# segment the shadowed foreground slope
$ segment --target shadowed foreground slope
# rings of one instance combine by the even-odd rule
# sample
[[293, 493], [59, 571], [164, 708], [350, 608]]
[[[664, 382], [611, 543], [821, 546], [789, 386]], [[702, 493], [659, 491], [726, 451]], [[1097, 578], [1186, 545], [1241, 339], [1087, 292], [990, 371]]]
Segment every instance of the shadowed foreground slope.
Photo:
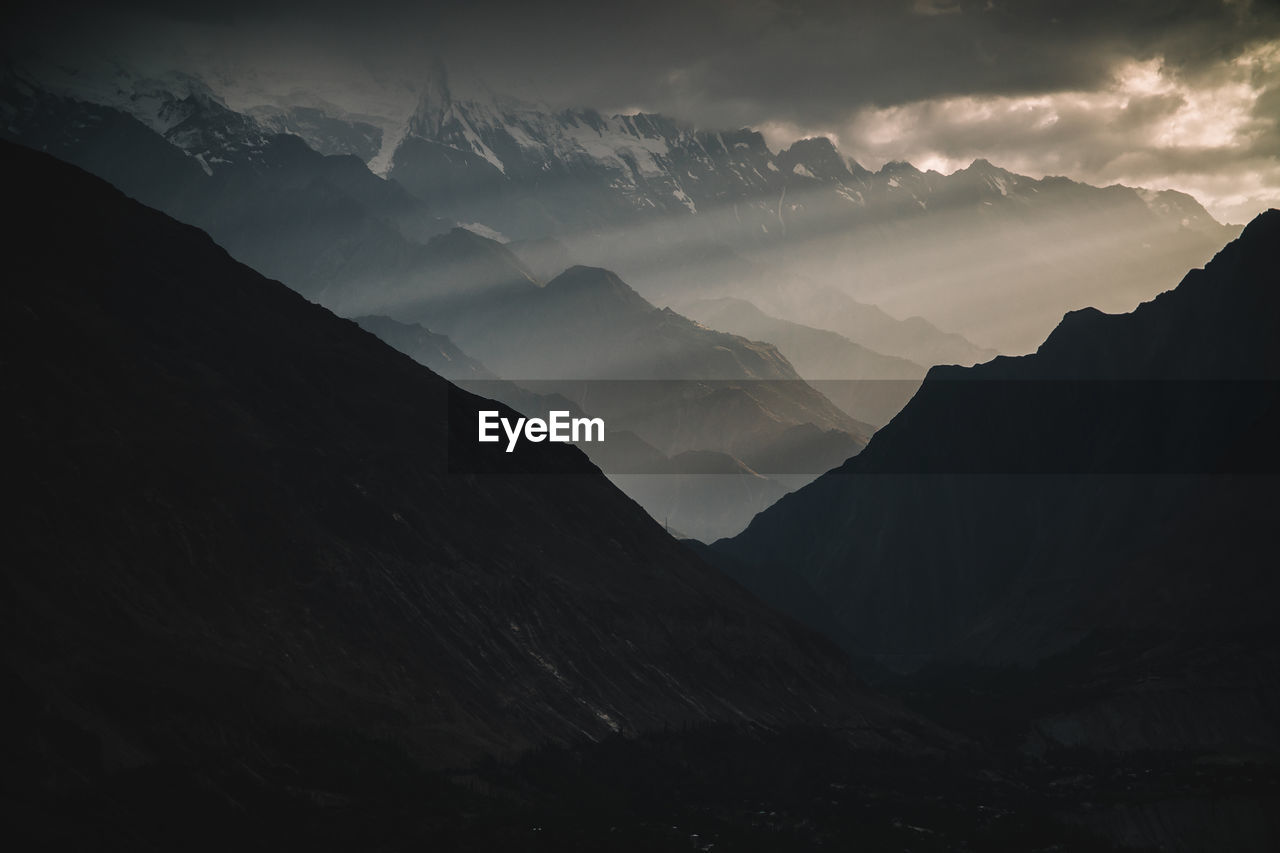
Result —
[[223, 790], [231, 776], [273, 795], [313, 804], [335, 791], [376, 791], [388, 778], [554, 741], [573, 742], [700, 721], [775, 724], [833, 721], [857, 743], [884, 744], [898, 718], [857, 686], [830, 645], [775, 615], [678, 545], [573, 448], [523, 443], [517, 453], [477, 457], [474, 413], [480, 402], [344, 320], [232, 260], [203, 233], [133, 202], [101, 181], [40, 153], [3, 146], [8, 206], [16, 213], [3, 296], [4, 393], [12, 429], [9, 528], [3, 561], [6, 710], [4, 791], [20, 812], [48, 797], [97, 803], [112, 824], [109, 792], [141, 779], [186, 778], [196, 793], [253, 815], [253, 805]]
[[[1280, 281], [1276, 273], [1280, 211], [1259, 216], [1203, 269], [1130, 314], [1107, 315], [1092, 309], [1070, 313], [1035, 354], [967, 368], [934, 368], [907, 407], [855, 458], [761, 514], [743, 534], [715, 546], [727, 568], [772, 601], [839, 638], [848, 649], [901, 672], [932, 664], [916, 681], [929, 690], [979, 691], [979, 682], [1000, 682], [999, 690], [941, 704], [949, 718], [956, 711], [1003, 739], [1120, 751], [1161, 749], [1280, 754], [1280, 635], [1274, 614], [1280, 590], [1274, 529], [1280, 506]], [[999, 678], [936, 670], [954, 666], [1011, 667]]]

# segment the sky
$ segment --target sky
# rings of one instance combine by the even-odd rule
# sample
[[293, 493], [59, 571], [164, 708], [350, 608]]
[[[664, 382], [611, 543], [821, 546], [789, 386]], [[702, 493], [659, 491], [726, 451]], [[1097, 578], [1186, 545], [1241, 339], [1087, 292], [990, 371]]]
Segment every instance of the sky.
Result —
[[136, 0], [131, 3], [58, 7], [56, 16], [18, 10], [6, 30], [8, 52], [110, 57], [199, 71], [243, 101], [302, 93], [378, 115], [412, 108], [417, 87], [435, 58], [471, 70], [497, 87], [532, 91], [554, 107], [591, 106], [607, 112], [659, 111], [706, 129], [753, 126], [777, 149], [803, 136], [830, 135], [845, 154], [874, 169], [893, 159], [949, 173], [980, 157], [1033, 178], [1054, 173], [1093, 183], [1180, 189], [1195, 195], [1223, 222], [1243, 222], [1280, 199], [1280, 0], [870, 0], [648, 0], [634, 3], [479, 0], [463, 3], [311, 0], [241, 0], [187, 5]]

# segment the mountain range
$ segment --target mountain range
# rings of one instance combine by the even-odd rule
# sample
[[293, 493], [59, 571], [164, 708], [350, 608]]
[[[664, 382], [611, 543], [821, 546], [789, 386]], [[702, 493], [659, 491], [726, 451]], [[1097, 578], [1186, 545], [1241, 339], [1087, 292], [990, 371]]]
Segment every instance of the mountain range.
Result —
[[[12, 75], [4, 83], [10, 117], [3, 134], [91, 170], [137, 198], [208, 231], [237, 258], [346, 316], [383, 315], [456, 338], [464, 353], [509, 379], [752, 379], [743, 405], [756, 410], [733, 435], [723, 435], [705, 412], [682, 419], [682, 397], [669, 387], [634, 385], [650, 404], [646, 424], [625, 416], [646, 406], [626, 392], [617, 400], [627, 411], [604, 410], [615, 432], [633, 432], [668, 456], [694, 449], [751, 456], [797, 423], [812, 423], [852, 435], [851, 451], [859, 450], [871, 432], [807, 386], [773, 348], [703, 329], [671, 312], [659, 312], [611, 273], [555, 276], [549, 288], [500, 242], [435, 218], [396, 183], [379, 179], [353, 156], [323, 156], [294, 135], [272, 133], [199, 90], [184, 97], [154, 98], [161, 106], [143, 114], [153, 127], [132, 114], [47, 93]], [[712, 528], [691, 515], [701, 503], [645, 498], [657, 518], [675, 517], [684, 530], [709, 540], [738, 531], [762, 507], [761, 494], [777, 497], [786, 489], [769, 483], [762, 493], [754, 474], [739, 497], [740, 478], [718, 480], [715, 492], [727, 491], [705, 517], [720, 519]], [[823, 438], [791, 474], [788, 485], [804, 482], [847, 457], [834, 457], [832, 443]], [[691, 399], [706, 409], [737, 395], [705, 388]], [[633, 453], [621, 473], [651, 470]], [[622, 340], [631, 340], [628, 352], [613, 351]], [[562, 333], [571, 324], [581, 330], [577, 336]], [[708, 426], [692, 433], [687, 425], [701, 422]], [[558, 387], [540, 390], [565, 397]], [[667, 404], [651, 396], [667, 392]]]
[[[895, 162], [871, 172], [819, 138], [773, 153], [752, 130], [710, 134], [661, 117], [552, 109], [435, 71], [401, 133], [379, 116], [342, 113], [312, 93], [234, 111], [204, 81], [179, 75], [72, 80], [60, 88], [6, 71], [0, 90], [0, 141], [11, 219], [0, 364], [15, 435], [3, 577], [3, 832], [27, 848], [310, 849], [1274, 849], [1280, 808], [1280, 642], [1274, 622], [1280, 363], [1275, 258], [1280, 212], [1269, 211], [1171, 291], [1177, 275], [1234, 234], [1185, 196], [1014, 175], [981, 160], [948, 177]], [[607, 419], [605, 443], [486, 445], [474, 441], [478, 410], [542, 415], [552, 407]]]
[[[353, 116], [326, 104], [319, 92], [234, 113], [201, 81], [177, 74], [160, 81], [135, 75], [95, 83], [90, 75], [20, 74], [24, 86], [51, 86], [60, 96], [122, 111], [171, 141], [212, 172], [251, 158], [276, 130], [298, 135], [315, 151], [344, 154], [380, 168], [417, 203], [413, 212], [394, 215], [418, 242], [453, 222], [491, 237], [524, 241], [558, 237], [579, 262], [615, 270], [651, 300], [678, 302], [669, 291], [701, 297], [745, 294], [717, 263], [703, 268], [688, 258], [725, 246], [788, 286], [800, 307], [811, 301], [808, 291], [836, 291], [914, 322], [961, 333], [984, 348], [1011, 353], [1029, 352], [1065, 312], [1089, 305], [1123, 311], [1156, 294], [1183, 270], [1201, 263], [1236, 232], [1219, 224], [1190, 196], [1116, 186], [1101, 189], [1061, 178], [1031, 179], [980, 161], [949, 176], [894, 162], [874, 171], [862, 167], [824, 138], [804, 139], [774, 154], [756, 131], [702, 131], [657, 114], [605, 116], [589, 109], [554, 110], [531, 96], [515, 97], [437, 66], [421, 83], [417, 110], [391, 122]], [[936, 344], [888, 353], [926, 364], [982, 361]], [[280, 276], [303, 292], [320, 292], [304, 275]], [[813, 324], [785, 306], [761, 305], [779, 317]], [[376, 128], [384, 129], [378, 153], [369, 157]], [[345, 257], [324, 270], [341, 275]], [[669, 259], [677, 253], [686, 257], [673, 271]], [[880, 341], [853, 340], [881, 352]]]
[[[606, 422], [605, 442], [579, 445], [613, 480], [659, 520], [690, 537], [710, 541], [739, 532], [753, 516], [790, 489], [803, 485], [863, 449], [874, 428], [850, 417], [799, 377], [773, 346], [706, 329], [668, 310], [656, 309], [608, 271], [575, 266], [543, 287], [529, 285], [523, 294], [475, 304], [447, 328], [507, 374], [523, 377], [517, 382], [498, 379], [485, 365], [463, 353], [449, 337], [385, 317], [360, 317], [358, 323], [404, 353], [478, 394], [500, 400], [530, 417], [544, 417], [553, 409], [601, 417]], [[485, 239], [460, 231], [467, 241]]]
[[[24, 501], [12, 511], [5, 569], [6, 791], [28, 805], [22, 826], [46, 821], [47, 839], [100, 831], [122, 844], [145, 802], [274, 803], [277, 813], [375, 800], [389, 779], [550, 742], [579, 742], [701, 721], [781, 725], [817, 718], [846, 720], [852, 740], [876, 744], [911, 716], [864, 691], [831, 645], [768, 609], [684, 549], [614, 487], [575, 448], [530, 444], [511, 454], [482, 452], [466, 428], [485, 401], [459, 390], [365, 332], [236, 262], [201, 232], [142, 206], [74, 167], [5, 143], [3, 161], [10, 202], [18, 210], [5, 310], [6, 393], [24, 460], [9, 473]], [[86, 822], [48, 823], [60, 809], [80, 814]], [[43, 252], [48, 239], [74, 244], [75, 251]], [[463, 460], [473, 473], [449, 474]]]
[[[1235, 232], [1218, 224], [1190, 195], [1117, 187], [1097, 188], [1055, 176], [1039, 180], [1016, 175], [981, 159], [949, 176], [892, 161], [873, 173], [844, 155], [826, 138], [803, 139], [775, 154], [756, 131], [704, 132], [655, 114], [604, 116], [591, 110], [555, 110], [471, 83], [458, 88], [445, 68], [437, 68], [424, 83], [421, 99], [387, 173], [445, 217], [485, 223], [513, 240], [560, 236], [581, 259], [617, 270], [647, 293], [648, 267], [664, 265], [674, 246], [727, 245], [751, 259], [888, 308], [898, 316], [925, 314], [931, 320], [1008, 353], [1029, 350], [1066, 311], [1089, 305], [1124, 311], [1159, 292], [1168, 280], [1202, 261]], [[683, 286], [705, 288], [710, 271], [682, 265]]]
[[1021, 721], [1060, 745], [1132, 749], [1249, 748], [1275, 741], [1273, 664], [1278, 646], [1272, 605], [1280, 588], [1270, 552], [1280, 461], [1273, 438], [1280, 426], [1280, 355], [1273, 328], [1280, 311], [1274, 248], [1280, 245], [1280, 211], [1258, 217], [1203, 269], [1191, 271], [1176, 288], [1126, 314], [1073, 311], [1035, 353], [967, 368], [933, 367], [908, 405], [858, 456], [760, 514], [742, 535], [714, 546], [729, 571], [767, 599], [826, 630], [853, 654], [879, 667], [901, 672], [949, 666], [1024, 667], [1019, 680], [1053, 696], [1054, 718]]
[[712, 327], [751, 338], [775, 343], [781, 352], [812, 385], [848, 413], [877, 426], [887, 423], [914, 394], [925, 374], [925, 368], [906, 359], [883, 355], [867, 348], [838, 333], [772, 317], [747, 300], [730, 297], [695, 301], [684, 307], [686, 313]]

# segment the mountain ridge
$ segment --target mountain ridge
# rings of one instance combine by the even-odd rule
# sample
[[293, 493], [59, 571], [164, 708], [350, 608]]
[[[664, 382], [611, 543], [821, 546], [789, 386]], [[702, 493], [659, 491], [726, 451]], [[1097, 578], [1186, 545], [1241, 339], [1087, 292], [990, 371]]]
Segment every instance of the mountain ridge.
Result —
[[[935, 366], [909, 405], [858, 456], [760, 514], [740, 537], [717, 544], [729, 557], [767, 573], [793, 571], [827, 598], [856, 639], [845, 642], [856, 654], [996, 663], [1040, 660], [1095, 634], [1124, 633], [1127, 621], [1151, 631], [1265, 631], [1256, 601], [1240, 591], [1253, 582], [1264, 600], [1275, 581], [1258, 567], [1263, 548], [1252, 525], [1276, 500], [1266, 486], [1280, 470], [1266, 430], [1276, 422], [1280, 359], [1271, 340], [1279, 293], [1268, 270], [1280, 230], [1280, 211], [1259, 216], [1207, 266], [1130, 314], [1110, 315], [1090, 309], [1070, 313], [1034, 355], [998, 358], [977, 367]], [[1164, 564], [1179, 578], [1174, 588], [1153, 601], [1143, 585], [1157, 585]], [[1210, 563], [1221, 565], [1212, 594], [1202, 573]], [[922, 541], [907, 517], [937, 528]], [[857, 536], [864, 527], [879, 530], [875, 538]], [[982, 431], [963, 426], [979, 417]]]
[[[205, 762], [212, 774], [241, 773], [219, 757], [221, 738], [234, 737], [268, 789], [326, 784], [303, 768], [344, 760], [325, 738], [386, 742], [422, 766], [439, 766], [552, 741], [591, 739], [684, 719], [783, 720], [829, 701], [881, 715], [826, 644], [778, 618], [687, 554], [574, 449], [540, 444], [513, 454], [478, 454], [472, 430], [480, 398], [464, 393], [356, 327], [234, 261], [203, 233], [140, 205], [77, 169], [6, 143], [2, 147], [12, 198], [26, 212], [13, 260], [28, 288], [5, 288], [7, 364], [6, 380], [28, 456], [13, 475], [27, 497], [5, 575], [17, 598], [6, 619], [7, 673], [39, 698], [48, 725], [79, 732], [103, 750], [67, 759], [105, 784], [139, 766], [156, 773], [183, 761]], [[80, 252], [49, 258], [32, 249], [55, 223], [60, 234], [77, 234]], [[687, 683], [669, 667], [680, 659], [713, 662]], [[776, 686], [749, 701], [731, 686], [777, 678]], [[10, 774], [39, 761], [39, 744], [20, 748]], [[708, 631], [742, 632], [721, 650]], [[469, 456], [473, 474], [449, 475], [450, 465]], [[495, 518], [521, 536], [489, 536]], [[741, 682], [730, 671], [739, 666], [763, 669]]]

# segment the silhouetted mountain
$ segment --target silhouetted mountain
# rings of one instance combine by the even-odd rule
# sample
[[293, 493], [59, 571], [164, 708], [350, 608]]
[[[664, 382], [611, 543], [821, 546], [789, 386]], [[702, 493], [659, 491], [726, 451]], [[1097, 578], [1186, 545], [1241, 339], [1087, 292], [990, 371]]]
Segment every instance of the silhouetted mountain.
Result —
[[723, 298], [695, 302], [683, 307], [686, 314], [717, 329], [758, 340], [766, 340], [776, 345], [802, 377], [850, 415], [873, 425], [883, 425], [896, 414], [915, 392], [926, 371], [923, 367], [905, 359], [882, 355], [858, 344], [837, 333], [771, 317], [746, 300]]
[[[599, 370], [607, 375], [624, 370], [609, 360], [614, 354], [632, 358], [628, 364], [693, 375], [736, 375], [749, 382], [667, 382], [524, 380], [519, 384], [499, 379], [439, 334], [387, 318], [360, 318], [357, 322], [393, 347], [480, 396], [493, 398], [534, 419], [557, 410], [606, 418], [605, 442], [581, 443], [582, 451], [655, 519], [707, 542], [741, 532], [754, 515], [788, 491], [839, 465], [864, 447], [872, 429], [853, 420], [822, 430], [809, 423], [810, 417], [831, 424], [832, 406], [782, 365], [752, 359], [760, 346], [685, 324], [668, 347], [647, 323], [653, 315], [669, 319], [609, 272], [583, 269], [540, 289], [529, 286], [504, 298], [463, 298], [461, 314], [435, 309], [428, 312], [437, 319], [457, 315], [506, 347], [503, 330], [518, 344], [508, 349], [507, 369], [534, 376], [548, 347], [567, 354], [549, 370]], [[458, 247], [485, 242], [480, 258], [506, 256], [506, 249], [491, 241], [460, 230]], [[739, 347], [754, 355], [725, 364], [723, 354]], [[731, 450], [764, 467], [758, 473], [726, 450]], [[481, 280], [480, 269], [445, 279]], [[616, 345], [627, 338], [637, 342], [629, 351]], [[659, 361], [669, 352], [685, 353], [675, 360]], [[680, 343], [681, 334], [693, 329], [697, 336]], [[557, 330], [580, 330], [575, 336]], [[497, 264], [500, 275], [509, 265]]]
[[701, 300], [746, 300], [770, 316], [840, 335], [872, 351], [912, 361], [919, 365], [948, 364], [969, 365], [990, 359], [996, 351], [975, 346], [959, 334], [945, 332], [916, 315], [901, 321], [875, 306], [859, 302], [837, 288], [821, 285], [816, 280], [796, 275], [766, 258], [750, 261], [729, 247], [686, 242], [671, 246], [658, 253], [645, 252], [621, 262], [620, 269], [650, 298], [682, 306]]
[[[1280, 644], [1273, 613], [1278, 589], [1273, 535], [1280, 459], [1274, 438], [1280, 429], [1280, 346], [1275, 331], [1280, 295], [1275, 273], [1280, 211], [1258, 217], [1204, 269], [1191, 271], [1177, 288], [1123, 316], [1086, 310], [1070, 313], [1035, 354], [967, 368], [933, 368], [909, 405], [852, 460], [761, 514], [740, 537], [716, 544], [743, 580], [764, 594], [783, 585], [811, 588], [841, 624], [842, 640], [852, 652], [904, 670], [931, 661], [989, 664], [1032, 663], [1060, 655], [1065, 662], [1029, 678], [1035, 690], [1058, 697], [1039, 702], [1033, 720], [1041, 742], [1129, 749], [1278, 743], [1273, 662]], [[1160, 679], [1158, 691], [1137, 687], [1146, 676]]]
[[621, 473], [610, 473], [610, 479], [643, 507], [658, 522], [680, 533], [680, 538], [708, 542], [741, 531], [753, 516], [774, 503], [789, 490], [778, 479], [762, 475], [729, 454], [712, 451], [687, 451], [670, 458], [665, 457], [652, 463], [648, 473], [638, 473], [636, 468], [630, 466]]
[[387, 317], [375, 316], [354, 317], [359, 326], [444, 378], [454, 382], [466, 380], [493, 380], [498, 378], [481, 364], [458, 349], [447, 336], [434, 333], [416, 324], [400, 323]]
[[[622, 378], [646, 376], [798, 379], [788, 366], [772, 370], [755, 362], [777, 359], [776, 352], [702, 330], [673, 314], [664, 318], [619, 280], [606, 300], [589, 305], [597, 288], [566, 286], [541, 295], [539, 278], [502, 244], [461, 227], [430, 235], [440, 224], [430, 219], [426, 230], [414, 227], [426, 214], [397, 184], [377, 178], [353, 157], [323, 157], [295, 136], [270, 134], [248, 117], [231, 111], [204, 92], [160, 99], [164, 134], [119, 111], [46, 94], [16, 78], [6, 77], [4, 99], [14, 110], [5, 133], [100, 174], [127, 192], [183, 220], [206, 228], [238, 257], [344, 315], [386, 315], [448, 334], [497, 373], [511, 377], [576, 378], [584, 375]], [[724, 442], [715, 434], [672, 436], [670, 427], [652, 428], [676, 410], [660, 406], [644, 437], [670, 455], [690, 448], [748, 453], [795, 423], [812, 421], [827, 429], [842, 429], [864, 440], [871, 430], [847, 417], [808, 386], [783, 384], [752, 399], [771, 401]], [[754, 496], [741, 502], [726, 494], [713, 514], [735, 519], [729, 528], [715, 528], [716, 536], [737, 531], [762, 506]], [[489, 390], [524, 413], [560, 389], [543, 387], [537, 395], [514, 386]], [[613, 334], [631, 342], [631, 348], [606, 357], [616, 344]], [[635, 428], [624, 417], [615, 425], [610, 410], [612, 432]], [[713, 533], [687, 518], [687, 526], [704, 536]], [[701, 394], [706, 406], [722, 398]], [[749, 434], [752, 443], [733, 442]]]
[[976, 346], [959, 334], [942, 331], [919, 315], [897, 320], [877, 306], [859, 302], [836, 288], [814, 286], [802, 279], [793, 279], [763, 292], [754, 298], [777, 316], [837, 333], [876, 352], [910, 360], [922, 365], [953, 364], [967, 366], [988, 360], [996, 355], [996, 351]]
[[132, 196], [179, 219], [209, 231], [232, 255], [330, 307], [341, 306], [372, 289], [389, 288], [421, 277], [424, 260], [419, 242], [448, 229], [399, 186], [374, 176], [360, 160], [351, 156], [322, 157], [297, 136], [270, 133], [248, 117], [231, 111], [205, 94], [167, 100], [159, 111], [174, 122], [163, 133], [116, 109], [51, 95], [9, 74], [0, 79], [0, 101], [7, 111], [0, 137], [45, 151], [98, 175]]
[[845, 432], [838, 430], [823, 430], [809, 422], [790, 427], [771, 443], [757, 451], [746, 455], [744, 459], [755, 471], [771, 475], [808, 475], [800, 486], [808, 482], [812, 477], [837, 467], [861, 451], [865, 443]]
[[793, 379], [798, 377], [772, 346], [755, 344], [701, 327], [669, 310], [658, 310], [609, 270], [576, 266], [556, 277], [540, 290], [530, 289], [519, 297], [469, 315], [454, 324], [456, 339], [503, 375], [515, 378], [706, 379]]
[[[48, 156], [2, 143], [7, 203], [23, 214], [11, 223], [3, 324], [5, 395], [21, 458], [8, 470], [9, 486], [23, 498], [9, 509], [4, 561], [5, 792], [46, 839], [101, 829], [112, 844], [162, 831], [203, 847], [250, 819], [305, 831], [307, 810], [354, 815], [425, 768], [551, 742], [576, 742], [695, 721], [843, 721], [853, 741], [877, 740], [900, 719], [862, 692], [830, 645], [774, 614], [677, 545], [573, 448], [525, 442], [515, 453], [489, 452], [474, 442], [475, 411], [491, 404], [458, 389], [356, 327], [234, 261], [204, 234], [134, 202], [97, 179]], [[228, 813], [230, 823], [183, 824], [198, 802]]]
[[[848, 416], [802, 380], [775, 347], [706, 328], [674, 312], [654, 307], [612, 272], [577, 265], [541, 287], [528, 287], [498, 299], [478, 299], [448, 316], [435, 312], [448, 336], [498, 374], [539, 393], [560, 393], [616, 428], [632, 430], [669, 456], [688, 450], [718, 450], [741, 456], [769, 443], [789, 427], [800, 423], [841, 430], [865, 441], [872, 430]], [[506, 252], [500, 245], [489, 241], [492, 252]]]

